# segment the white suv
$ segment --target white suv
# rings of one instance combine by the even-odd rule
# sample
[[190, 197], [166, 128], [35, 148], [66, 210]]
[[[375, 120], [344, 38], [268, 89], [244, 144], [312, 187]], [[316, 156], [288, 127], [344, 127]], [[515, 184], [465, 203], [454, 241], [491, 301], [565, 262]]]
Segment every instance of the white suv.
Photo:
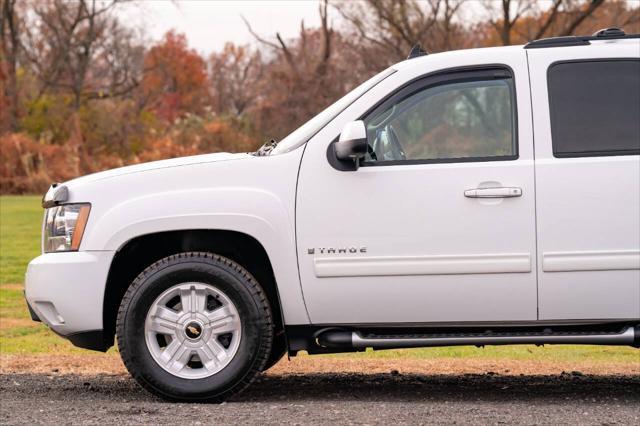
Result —
[[568, 37], [540, 40], [521, 46], [468, 50], [429, 55], [415, 49], [409, 59], [374, 76], [277, 144], [271, 144], [252, 154], [213, 154], [156, 162], [102, 172], [52, 186], [44, 198], [43, 254], [28, 264], [25, 295], [33, 316], [80, 347], [104, 351], [116, 341], [126, 366], [142, 387], [173, 400], [222, 400], [241, 390], [286, 353], [323, 353], [447, 345], [550, 344], [640, 345], [640, 37], [610, 28], [590, 37]]

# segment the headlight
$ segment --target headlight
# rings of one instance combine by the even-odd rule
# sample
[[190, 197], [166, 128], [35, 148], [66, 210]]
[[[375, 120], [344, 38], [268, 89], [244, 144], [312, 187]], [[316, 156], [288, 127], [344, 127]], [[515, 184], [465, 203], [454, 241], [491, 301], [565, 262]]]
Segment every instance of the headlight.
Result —
[[90, 209], [90, 204], [66, 204], [46, 209], [43, 237], [43, 249], [44, 253], [66, 251], [77, 251], [79, 247], [89, 215]]

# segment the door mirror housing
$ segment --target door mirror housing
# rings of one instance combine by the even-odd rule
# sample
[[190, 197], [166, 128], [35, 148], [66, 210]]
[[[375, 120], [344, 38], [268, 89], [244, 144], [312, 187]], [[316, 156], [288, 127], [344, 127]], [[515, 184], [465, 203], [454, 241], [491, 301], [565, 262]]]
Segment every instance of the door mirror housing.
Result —
[[367, 152], [367, 136], [365, 124], [362, 120], [348, 122], [344, 127], [340, 135], [339, 139], [334, 145], [335, 154], [337, 159], [343, 161], [352, 161], [357, 163], [360, 159], [364, 157]]

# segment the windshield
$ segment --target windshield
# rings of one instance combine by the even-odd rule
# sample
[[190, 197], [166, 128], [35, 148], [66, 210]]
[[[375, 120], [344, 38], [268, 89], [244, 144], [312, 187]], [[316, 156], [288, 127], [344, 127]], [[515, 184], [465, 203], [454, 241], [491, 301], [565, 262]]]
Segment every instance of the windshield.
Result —
[[397, 71], [392, 68], [388, 68], [363, 83], [334, 103], [310, 120], [294, 131], [277, 144], [277, 146], [271, 151], [271, 155], [289, 152], [295, 149], [305, 143], [319, 131], [329, 122], [360, 97], [387, 77]]

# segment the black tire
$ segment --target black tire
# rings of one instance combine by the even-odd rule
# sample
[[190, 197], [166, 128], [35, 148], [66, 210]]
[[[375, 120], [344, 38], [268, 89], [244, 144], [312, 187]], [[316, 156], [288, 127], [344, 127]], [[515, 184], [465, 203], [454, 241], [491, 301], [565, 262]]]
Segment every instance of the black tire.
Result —
[[[273, 324], [271, 310], [266, 295], [259, 284], [248, 271], [236, 263], [224, 257], [210, 253], [196, 252], [186, 252], [164, 258], [145, 269], [133, 282], [124, 295], [118, 312], [117, 323], [117, 342], [122, 359], [129, 372], [142, 387], [166, 400], [197, 402], [222, 402], [246, 388], [264, 368], [270, 355], [273, 337]], [[222, 370], [211, 376], [200, 379], [185, 379], [171, 374], [155, 362], [146, 344], [144, 326], [149, 308], [160, 294], [167, 289], [184, 282], [198, 282], [214, 285], [229, 297], [237, 308], [242, 326], [242, 335], [238, 349], [233, 358]]]
[[285, 355], [287, 351], [286, 339], [284, 331], [281, 331], [274, 336], [271, 351], [266, 364], [262, 371], [267, 371], [281, 360]]

